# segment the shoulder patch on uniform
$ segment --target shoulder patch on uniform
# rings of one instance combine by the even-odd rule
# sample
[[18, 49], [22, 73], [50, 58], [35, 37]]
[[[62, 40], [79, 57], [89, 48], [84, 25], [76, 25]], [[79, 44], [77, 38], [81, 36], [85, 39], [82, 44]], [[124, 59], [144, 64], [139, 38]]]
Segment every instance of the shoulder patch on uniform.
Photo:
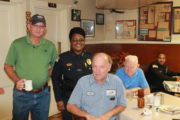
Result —
[[72, 63], [67, 63], [66, 66], [68, 67], [72, 66]]
[[154, 64], [153, 63], [152, 68], [158, 68], [158, 65]]

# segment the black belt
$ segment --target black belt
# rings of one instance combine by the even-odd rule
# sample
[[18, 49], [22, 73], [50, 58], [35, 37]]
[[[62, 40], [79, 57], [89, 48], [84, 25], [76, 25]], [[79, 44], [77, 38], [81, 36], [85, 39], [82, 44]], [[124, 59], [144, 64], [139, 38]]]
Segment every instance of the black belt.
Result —
[[26, 91], [24, 88], [22, 91], [34, 93], [38, 93], [44, 90], [48, 85], [48, 84], [47, 82], [44, 86], [38, 89], [32, 90], [30, 91]]

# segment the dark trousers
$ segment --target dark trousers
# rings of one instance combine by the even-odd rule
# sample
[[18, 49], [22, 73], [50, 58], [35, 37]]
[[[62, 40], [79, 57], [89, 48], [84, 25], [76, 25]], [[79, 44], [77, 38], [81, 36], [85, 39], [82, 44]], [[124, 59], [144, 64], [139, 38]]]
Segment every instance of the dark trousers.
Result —
[[71, 113], [67, 111], [66, 107], [67, 105], [67, 101], [64, 101], [65, 108], [66, 109], [62, 111], [62, 120], [72, 120], [72, 114]]
[[73, 115], [69, 112], [68, 112], [66, 108], [67, 104], [66, 100], [65, 102], [64, 100], [65, 110], [62, 111], [62, 120], [86, 120], [83, 118], [81, 118], [77, 116]]
[[63, 110], [62, 112], [62, 116], [63, 120], [72, 120], [72, 114], [67, 111], [68, 110]]

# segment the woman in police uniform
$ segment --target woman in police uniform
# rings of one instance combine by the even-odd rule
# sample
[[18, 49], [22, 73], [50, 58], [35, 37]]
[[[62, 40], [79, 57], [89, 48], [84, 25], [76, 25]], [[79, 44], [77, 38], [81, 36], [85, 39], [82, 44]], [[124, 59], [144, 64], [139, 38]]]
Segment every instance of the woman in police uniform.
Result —
[[69, 37], [71, 46], [71, 50], [63, 53], [59, 55], [59, 59], [55, 64], [52, 74], [52, 79], [55, 97], [57, 104], [58, 109], [62, 112], [63, 118], [63, 120], [70, 120], [72, 119], [72, 115], [68, 112], [67, 113], [66, 106], [67, 102], [79, 78], [81, 78], [81, 77], [92, 73], [91, 66], [91, 62], [92, 54], [84, 50], [85, 44], [85, 33], [83, 29], [79, 27], [76, 27], [70, 30]]

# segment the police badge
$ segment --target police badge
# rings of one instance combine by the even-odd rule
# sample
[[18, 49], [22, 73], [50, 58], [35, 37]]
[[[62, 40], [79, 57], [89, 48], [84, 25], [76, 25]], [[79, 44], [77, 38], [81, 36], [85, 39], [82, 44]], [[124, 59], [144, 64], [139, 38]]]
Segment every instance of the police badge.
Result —
[[89, 65], [91, 65], [92, 64], [91, 59], [86, 59], [86, 63]]

